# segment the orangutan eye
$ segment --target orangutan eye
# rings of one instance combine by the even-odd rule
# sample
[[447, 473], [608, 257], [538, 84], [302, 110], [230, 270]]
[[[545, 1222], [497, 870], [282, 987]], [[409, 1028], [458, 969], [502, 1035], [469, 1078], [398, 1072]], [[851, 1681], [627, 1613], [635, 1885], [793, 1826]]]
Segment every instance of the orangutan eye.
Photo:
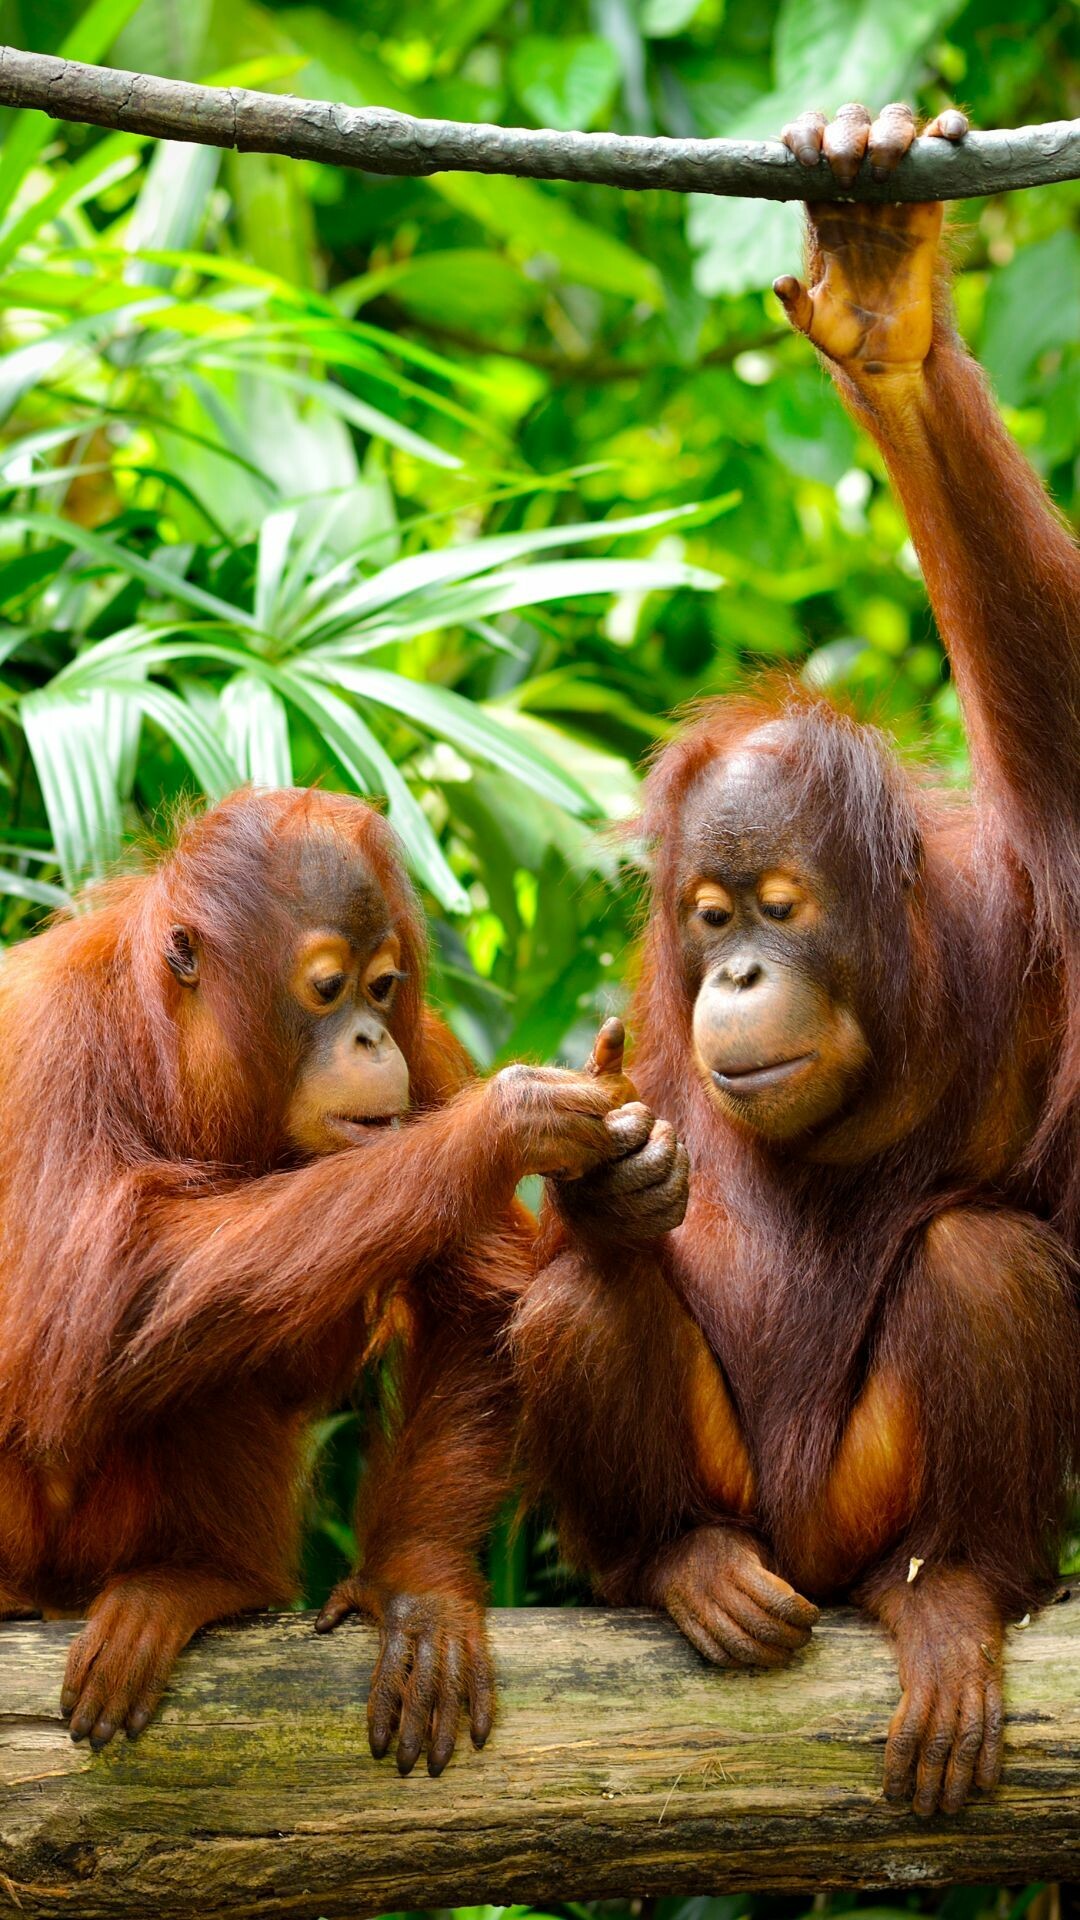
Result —
[[793, 911], [794, 902], [790, 901], [773, 901], [761, 903], [761, 910], [763, 914], [774, 920], [786, 920]]
[[369, 983], [367, 989], [368, 993], [376, 1002], [383, 1004], [387, 1002], [397, 982], [407, 977], [399, 970], [388, 970]]
[[713, 927], [723, 927], [733, 918], [730, 909], [714, 908], [703, 908], [699, 910], [699, 918], [706, 924]]
[[345, 975], [341, 971], [312, 980], [311, 984], [315, 993], [323, 1003], [329, 1005], [340, 995], [345, 982]]

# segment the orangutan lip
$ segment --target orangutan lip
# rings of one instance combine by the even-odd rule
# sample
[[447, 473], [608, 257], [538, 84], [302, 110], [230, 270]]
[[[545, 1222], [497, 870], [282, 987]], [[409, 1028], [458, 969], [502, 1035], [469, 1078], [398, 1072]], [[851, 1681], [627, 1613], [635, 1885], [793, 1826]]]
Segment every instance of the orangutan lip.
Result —
[[396, 1129], [400, 1124], [401, 1116], [397, 1114], [388, 1114], [358, 1117], [334, 1116], [330, 1122], [331, 1126], [348, 1140], [363, 1140], [374, 1129]]
[[739, 1070], [729, 1069], [725, 1071], [712, 1068], [712, 1076], [717, 1086], [726, 1092], [737, 1094], [751, 1093], [769, 1088], [783, 1081], [800, 1068], [812, 1062], [817, 1057], [813, 1052], [790, 1059], [776, 1062], [758, 1067]]

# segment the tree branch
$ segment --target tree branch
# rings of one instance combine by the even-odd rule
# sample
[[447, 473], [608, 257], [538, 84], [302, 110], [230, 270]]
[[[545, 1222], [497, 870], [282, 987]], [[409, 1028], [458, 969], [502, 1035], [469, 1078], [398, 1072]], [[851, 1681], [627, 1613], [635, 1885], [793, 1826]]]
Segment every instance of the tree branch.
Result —
[[0, 1635], [0, 1913], [42, 1920], [206, 1920], [309, 1920], [451, 1906], [759, 1889], [775, 1894], [822, 1887], [889, 1887], [918, 1885], [1077, 1880], [1080, 1865], [1080, 1603], [1050, 1607], [1009, 1640], [1004, 1782], [954, 1819], [921, 1820], [882, 1801], [882, 1754], [898, 1691], [895, 1657], [879, 1629], [849, 1611], [825, 1613], [809, 1647], [785, 1670], [755, 1673], [710, 1669], [662, 1616], [588, 1609], [494, 1611], [490, 1626], [501, 1695], [498, 1724], [482, 1755], [462, 1736], [454, 1762], [438, 1782], [369, 1758], [364, 1720], [376, 1635], [358, 1620], [320, 1639], [308, 1615], [263, 1616], [205, 1634], [178, 1661], [162, 1713], [134, 1746], [121, 1739], [101, 1755], [72, 1744], [58, 1707], [66, 1653], [77, 1623], [3, 1623]]
[[943, 140], [919, 139], [887, 183], [874, 182], [865, 168], [853, 188], [842, 192], [824, 160], [815, 170], [803, 169], [778, 141], [687, 140], [511, 128], [417, 119], [379, 106], [361, 109], [234, 88], [211, 88], [74, 62], [0, 46], [0, 105], [40, 109], [59, 119], [245, 151], [271, 152], [390, 175], [422, 176], [446, 170], [604, 184], [627, 189], [656, 188], [778, 200], [852, 199], [882, 201], [964, 198], [1080, 177], [1080, 119], [1020, 129], [971, 133], [958, 147]]

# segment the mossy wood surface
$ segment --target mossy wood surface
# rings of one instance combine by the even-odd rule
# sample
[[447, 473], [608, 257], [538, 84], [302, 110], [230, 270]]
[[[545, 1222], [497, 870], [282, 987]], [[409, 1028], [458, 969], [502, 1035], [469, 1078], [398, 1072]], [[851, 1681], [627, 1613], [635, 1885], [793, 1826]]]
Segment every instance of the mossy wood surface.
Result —
[[389, 1909], [611, 1895], [1080, 1878], [1080, 1603], [1057, 1604], [1010, 1640], [1006, 1785], [956, 1819], [923, 1823], [886, 1807], [879, 1794], [883, 1744], [897, 1689], [891, 1652], [879, 1631], [845, 1611], [826, 1616], [806, 1653], [783, 1674], [709, 1672], [669, 1624], [648, 1614], [566, 1610], [497, 1612], [492, 1626], [501, 1686], [501, 1720], [483, 1756], [466, 1745], [439, 1782], [419, 1771], [406, 1781], [367, 1754], [363, 1713], [375, 1633], [357, 1621], [320, 1640], [305, 1616], [268, 1616], [209, 1633], [181, 1659], [163, 1713], [136, 1746], [120, 1740], [100, 1756], [70, 1743], [57, 1706], [70, 1623], [0, 1626], [0, 1909], [94, 1920], [99, 1916], [360, 1916]]

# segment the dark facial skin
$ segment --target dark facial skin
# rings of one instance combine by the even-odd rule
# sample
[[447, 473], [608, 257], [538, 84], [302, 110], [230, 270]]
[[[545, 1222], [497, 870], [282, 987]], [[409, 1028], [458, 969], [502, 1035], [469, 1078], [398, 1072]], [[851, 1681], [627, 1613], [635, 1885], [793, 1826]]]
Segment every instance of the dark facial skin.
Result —
[[408, 1065], [389, 1028], [401, 971], [401, 947], [380, 884], [356, 851], [328, 837], [323, 845], [306, 836], [291, 879], [296, 890], [295, 937], [286, 972], [287, 1019], [301, 1029], [301, 1060], [286, 1116], [286, 1130], [292, 1145], [309, 1154], [323, 1154], [362, 1140], [371, 1126], [391, 1124], [409, 1108]]
[[869, 1060], [869, 1046], [852, 1001], [837, 912], [828, 881], [799, 828], [799, 793], [767, 726], [749, 737], [744, 747], [708, 771], [686, 802], [681, 892], [684, 951], [696, 989], [693, 1018], [694, 1057], [712, 1096], [728, 1118], [774, 1141], [791, 1141], [832, 1121], [854, 1096]]

